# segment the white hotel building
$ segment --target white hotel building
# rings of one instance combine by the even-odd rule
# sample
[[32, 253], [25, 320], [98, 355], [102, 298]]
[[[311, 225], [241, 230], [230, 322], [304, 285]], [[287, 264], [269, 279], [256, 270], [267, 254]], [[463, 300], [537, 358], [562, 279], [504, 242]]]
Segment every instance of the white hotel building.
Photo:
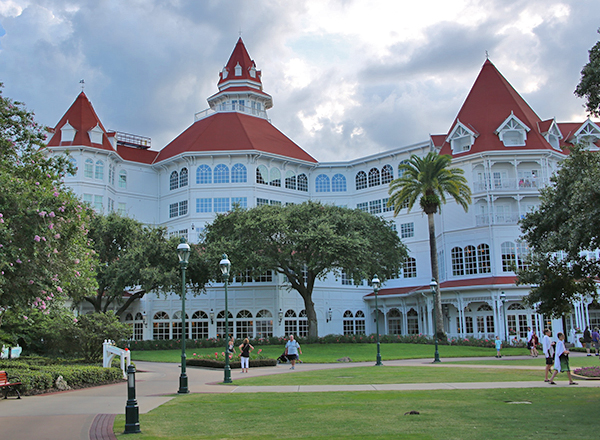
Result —
[[[553, 119], [541, 120], [488, 59], [446, 134], [431, 136], [416, 144], [399, 146], [388, 151], [343, 162], [319, 162], [272, 125], [266, 113], [273, 106], [272, 97], [263, 91], [262, 78], [240, 37], [227, 64], [219, 74], [218, 92], [208, 98], [210, 108], [195, 115], [195, 122], [164, 148], [152, 151], [149, 138], [106, 130], [83, 91], [57, 124], [47, 147], [54, 154], [69, 153], [79, 170], [65, 179], [68, 185], [99, 212], [117, 211], [149, 225], [166, 226], [170, 232], [196, 243], [205, 225], [236, 204], [249, 208], [263, 204], [286, 204], [314, 200], [364, 210], [393, 221], [410, 254], [399, 278], [387, 281], [379, 292], [377, 313], [372, 290], [365, 284], [356, 288], [348, 279], [332, 277], [315, 285], [314, 295], [320, 334], [374, 334], [378, 318], [381, 334], [433, 334], [431, 281], [427, 221], [418, 207], [409, 213], [404, 208], [396, 219], [386, 206], [389, 182], [398, 176], [398, 165], [413, 154], [423, 155], [432, 150], [452, 156], [452, 165], [463, 169], [472, 191], [472, 204], [467, 213], [451, 199], [435, 217], [445, 332], [452, 337], [505, 337], [511, 330], [524, 339], [528, 326], [540, 331], [550, 325], [554, 333], [590, 324], [600, 326], [600, 309], [586, 303], [578, 304], [570, 315], [561, 320], [546, 320], [521, 303], [529, 288], [515, 285], [514, 265], [520, 266], [528, 248], [519, 241], [518, 219], [539, 205], [539, 188], [546, 185], [565, 155], [560, 146], [586, 141], [594, 150], [600, 143], [600, 126], [590, 120], [574, 123], [558, 123]], [[230, 283], [228, 307], [235, 337], [294, 334], [306, 335], [307, 325], [303, 301], [281, 275], [268, 273], [256, 281]], [[165, 299], [149, 292], [121, 317], [134, 325], [135, 339], [177, 339], [181, 337], [181, 299], [174, 294]], [[224, 323], [223, 283], [208, 285], [206, 294], [187, 297], [186, 304], [189, 338], [215, 337]], [[236, 255], [230, 255], [234, 272]]]

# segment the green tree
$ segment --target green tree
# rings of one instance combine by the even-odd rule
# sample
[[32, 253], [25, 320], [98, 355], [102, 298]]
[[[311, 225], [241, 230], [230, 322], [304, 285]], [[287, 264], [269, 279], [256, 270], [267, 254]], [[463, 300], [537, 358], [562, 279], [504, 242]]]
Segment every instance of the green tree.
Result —
[[[89, 235], [98, 259], [98, 265], [96, 269], [98, 287], [97, 291], [73, 298], [77, 301], [86, 301], [93, 305], [95, 311], [106, 313], [110, 306], [118, 305], [117, 315], [121, 315], [134, 301], [140, 299], [148, 292], [153, 291], [166, 293], [172, 291], [181, 292], [181, 277], [176, 250], [179, 238], [167, 239], [165, 229], [146, 226], [138, 221], [115, 213], [105, 215], [95, 215], [91, 222]], [[189, 289], [196, 294], [202, 292], [208, 276], [208, 271], [199, 253], [195, 252], [190, 260], [190, 264], [187, 272], [186, 283]], [[125, 300], [123, 295], [126, 290], [129, 294]]]
[[[583, 68], [581, 72], [581, 78], [579, 83], [575, 90], [575, 95], [586, 99], [586, 109], [591, 115], [600, 116], [600, 40], [589, 50], [589, 61]], [[600, 33], [600, 28], [597, 32]]]
[[462, 169], [449, 167], [451, 163], [451, 155], [439, 155], [435, 152], [430, 152], [423, 158], [413, 155], [406, 162], [399, 165], [399, 171], [400, 177], [390, 182], [388, 206], [394, 207], [394, 213], [396, 217], [405, 205], [409, 212], [418, 200], [422, 211], [427, 215], [428, 221], [431, 273], [437, 284], [435, 299], [436, 303], [436, 326], [439, 338], [444, 337], [440, 290], [439, 285], [438, 265], [434, 215], [441, 209], [441, 205], [446, 203], [446, 194], [451, 196], [466, 212], [471, 201], [471, 193]]
[[340, 277], [342, 271], [357, 284], [377, 273], [382, 280], [395, 276], [407, 255], [406, 249], [387, 221], [359, 210], [351, 210], [310, 201], [305, 203], [285, 206], [262, 206], [247, 210], [235, 209], [228, 214], [218, 215], [214, 222], [206, 227], [206, 237], [203, 244], [207, 261], [212, 261], [214, 270], [212, 279], [221, 280], [218, 264], [222, 253], [228, 253], [234, 274], [250, 272], [252, 276], [258, 276], [270, 269], [285, 276], [290, 285], [303, 298], [308, 319], [308, 336], [313, 338], [318, 336], [318, 325], [312, 294], [316, 280], [323, 280], [330, 272]]
[[131, 337], [131, 329], [127, 324], [121, 323], [112, 310], [106, 313], [94, 313], [85, 315], [78, 317], [75, 327], [73, 337], [75, 352], [83, 357], [85, 361], [91, 363], [101, 361], [103, 352], [103, 344], [104, 340], [113, 340], [118, 342]]
[[66, 157], [53, 158], [44, 156], [44, 131], [34, 120], [33, 115], [20, 103], [3, 96], [0, 89], [0, 202], [0, 324], [3, 311], [13, 307], [25, 310], [32, 306], [45, 310], [49, 308], [56, 298], [66, 295], [93, 291], [95, 287], [93, 255], [87, 240], [89, 212], [65, 186], [62, 180], [65, 172], [72, 171]]
[[545, 315], [558, 317], [571, 310], [572, 302], [586, 296], [597, 297], [595, 280], [600, 274], [600, 261], [587, 258], [587, 251], [600, 249], [600, 160], [597, 152], [587, 151], [580, 147], [574, 147], [557, 172], [550, 180], [554, 183], [540, 190], [541, 205], [536, 211], [527, 214], [521, 222], [521, 229], [532, 253], [528, 267], [518, 272], [518, 283], [532, 285], [527, 301]]

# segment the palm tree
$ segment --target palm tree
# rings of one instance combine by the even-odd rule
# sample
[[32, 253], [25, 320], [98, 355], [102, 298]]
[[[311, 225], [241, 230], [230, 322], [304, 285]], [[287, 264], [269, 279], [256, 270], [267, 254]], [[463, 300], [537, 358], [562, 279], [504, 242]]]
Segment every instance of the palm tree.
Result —
[[413, 155], [405, 162], [399, 165], [399, 177], [390, 183], [388, 206], [394, 207], [394, 216], [398, 215], [401, 209], [406, 206], [410, 212], [417, 200], [428, 219], [431, 269], [432, 277], [437, 283], [435, 299], [436, 303], [436, 325], [439, 338], [445, 337], [442, 318], [441, 301], [438, 278], [438, 264], [434, 217], [441, 205], [446, 203], [446, 194], [450, 195], [466, 212], [471, 201], [471, 191], [468, 185], [462, 169], [454, 168], [448, 168], [451, 162], [451, 155], [439, 155], [432, 150], [423, 158]]

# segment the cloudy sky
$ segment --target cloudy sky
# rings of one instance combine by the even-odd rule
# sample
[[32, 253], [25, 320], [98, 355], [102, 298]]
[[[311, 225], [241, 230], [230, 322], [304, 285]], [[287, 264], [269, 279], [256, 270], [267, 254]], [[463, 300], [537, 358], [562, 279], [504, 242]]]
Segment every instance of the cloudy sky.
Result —
[[274, 107], [268, 112], [273, 124], [320, 161], [347, 160], [428, 139], [429, 134], [446, 133], [489, 53], [490, 59], [542, 119], [556, 117], [559, 122], [585, 119], [583, 101], [573, 95], [583, 65], [588, 61], [588, 51], [600, 37], [600, 6], [597, 0], [321, 0], [222, 0], [0, 0], [0, 77], [6, 97], [25, 102], [41, 124], [54, 126], [81, 91], [79, 80], [85, 79], [85, 91], [106, 128], [151, 137], [153, 149], [159, 150], [193, 122], [193, 114], [208, 107], [205, 99], [217, 91], [218, 73], [228, 59], [240, 34], [261, 72], [265, 91], [273, 96]]

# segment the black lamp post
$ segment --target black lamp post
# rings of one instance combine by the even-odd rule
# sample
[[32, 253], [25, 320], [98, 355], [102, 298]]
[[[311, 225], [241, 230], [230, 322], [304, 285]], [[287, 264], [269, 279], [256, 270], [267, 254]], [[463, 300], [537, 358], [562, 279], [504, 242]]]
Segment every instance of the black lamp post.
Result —
[[126, 420], [125, 421], [125, 434], [140, 433], [139, 414], [139, 409], [136, 398], [135, 383], [135, 367], [131, 364], [129, 364], [127, 371], [128, 399], [126, 404], [125, 411]]
[[436, 320], [437, 312], [437, 301], [436, 294], [437, 282], [432, 278], [430, 285], [431, 291], [433, 295], [434, 309], [434, 318], [433, 316], [434, 324], [434, 338], [435, 348], [434, 359], [433, 363], [437, 363], [441, 362], [439, 356], [438, 346], [437, 325], [437, 318]]
[[182, 330], [181, 345], [182, 349], [181, 356], [181, 370], [178, 394], [185, 394], [189, 393], [188, 384], [188, 380], [186, 372], [186, 325], [185, 298], [186, 294], [185, 273], [188, 265], [190, 253], [190, 246], [186, 243], [184, 238], [182, 236], [180, 244], [176, 247], [182, 273], [182, 291], [181, 295], [182, 305]]
[[222, 259], [219, 264], [223, 277], [224, 281], [225, 293], [225, 338], [224, 338], [226, 346], [225, 349], [225, 360], [224, 375], [224, 379], [223, 383], [232, 383], [231, 376], [231, 370], [229, 362], [228, 343], [229, 343], [228, 312], [228, 301], [227, 294], [228, 280], [230, 272], [231, 263], [228, 259], [226, 254], [223, 254]]
[[381, 355], [380, 351], [379, 330], [379, 317], [378, 300], [377, 302], [378, 297], [378, 293], [381, 283], [376, 274], [371, 281], [372, 286], [374, 290], [375, 297], [376, 329], [376, 333], [377, 355], [376, 362], [375, 366], [382, 366]]
[[506, 295], [504, 291], [501, 291], [500, 295], [500, 299], [502, 303], [502, 317], [505, 336], [504, 341], [508, 341], [507, 325], [506, 314], [506, 309], [505, 305], [506, 301]]

